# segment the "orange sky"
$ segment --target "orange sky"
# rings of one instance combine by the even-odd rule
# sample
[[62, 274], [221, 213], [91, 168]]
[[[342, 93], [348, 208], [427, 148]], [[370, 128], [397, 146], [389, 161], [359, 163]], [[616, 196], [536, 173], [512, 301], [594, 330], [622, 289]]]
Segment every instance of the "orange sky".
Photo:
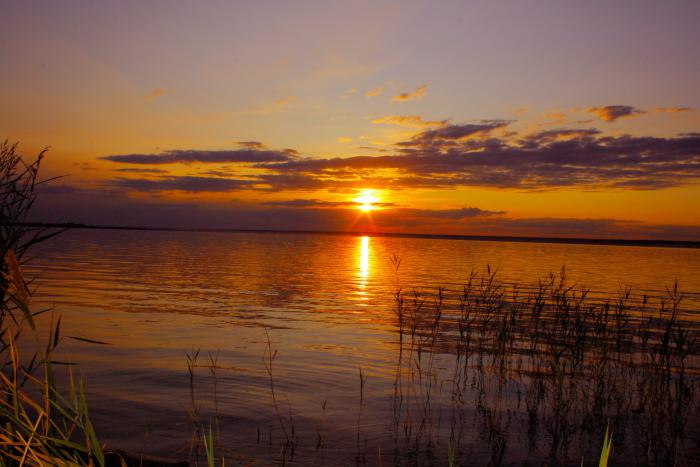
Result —
[[438, 9], [425, 2], [315, 2], [252, 4], [213, 3], [202, 9], [193, 3], [75, 2], [56, 4], [13, 3], [4, 8], [0, 52], [1, 137], [20, 142], [20, 151], [30, 158], [46, 145], [51, 147], [42, 170], [45, 176], [67, 175], [42, 188], [36, 220], [167, 227], [374, 231], [464, 234], [685, 239], [700, 240], [700, 94], [696, 83], [700, 82], [700, 5], [682, 1], [654, 4], [594, 2], [588, 6], [537, 2], [525, 9], [521, 2], [446, 2]]

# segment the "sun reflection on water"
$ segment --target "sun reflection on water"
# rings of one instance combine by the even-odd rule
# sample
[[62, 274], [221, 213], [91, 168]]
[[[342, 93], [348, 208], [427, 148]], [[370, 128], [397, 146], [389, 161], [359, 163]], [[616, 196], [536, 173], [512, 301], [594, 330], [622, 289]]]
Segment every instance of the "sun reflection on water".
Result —
[[369, 257], [370, 253], [369, 240], [368, 236], [361, 237], [360, 250], [360, 259], [359, 265], [360, 277], [366, 281], [369, 274]]
[[368, 295], [366, 289], [367, 284], [370, 271], [370, 244], [369, 237], [364, 236], [359, 239], [357, 258], [358, 256], [358, 278], [357, 282], [358, 286], [358, 294], [360, 300], [368, 300]]

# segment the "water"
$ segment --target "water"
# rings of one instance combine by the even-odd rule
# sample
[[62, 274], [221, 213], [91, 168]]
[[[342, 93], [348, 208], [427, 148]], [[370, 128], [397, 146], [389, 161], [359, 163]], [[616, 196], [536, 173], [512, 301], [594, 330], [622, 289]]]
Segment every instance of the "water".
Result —
[[[293, 234], [74, 230], [38, 246], [26, 274], [36, 279], [35, 308], [49, 306], [63, 316], [62, 335], [84, 337], [111, 343], [106, 347], [64, 338], [60, 358], [77, 363], [76, 372], [85, 376], [95, 426], [109, 447], [153, 455], [187, 459], [192, 442], [194, 415], [219, 428], [223, 454], [230, 460], [269, 462], [278, 456], [284, 436], [281, 426], [294, 427], [298, 441], [294, 461], [337, 464], [405, 460], [395, 440], [392, 403], [398, 339], [392, 292], [397, 278], [390, 257], [395, 254], [401, 257], [398, 280], [403, 289], [433, 290], [440, 285], [456, 290], [472, 270], [483, 271], [489, 264], [503, 283], [521, 282], [525, 288], [565, 266], [570, 281], [593, 290], [597, 299], [616, 295], [627, 287], [652, 297], [663, 296], [676, 279], [686, 295], [682, 304], [688, 318], [694, 321], [700, 309], [700, 249], [687, 249]], [[440, 426], [448, 420], [449, 394], [439, 390], [434, 397], [435, 428], [420, 463], [444, 460], [449, 444]], [[476, 422], [462, 434], [472, 459], [488, 461], [489, 453]], [[507, 458], [516, 462], [537, 457], [538, 452], [527, 452], [519, 424], [512, 424]], [[279, 416], [272, 402], [269, 377], [264, 362], [269, 336], [274, 353], [273, 373]], [[436, 386], [448, 385], [448, 357], [437, 355]], [[198, 348], [193, 409], [186, 354], [193, 355]], [[360, 368], [367, 377], [360, 404]], [[477, 408], [469, 408], [466, 415], [477, 418]]]

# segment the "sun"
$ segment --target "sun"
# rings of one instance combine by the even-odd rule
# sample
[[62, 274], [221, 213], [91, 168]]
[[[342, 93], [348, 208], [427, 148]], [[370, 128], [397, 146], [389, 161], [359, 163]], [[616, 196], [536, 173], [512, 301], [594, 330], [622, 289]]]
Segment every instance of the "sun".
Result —
[[379, 200], [375, 195], [375, 190], [367, 189], [363, 189], [359, 197], [354, 199], [354, 202], [357, 203], [357, 208], [364, 212], [368, 212], [376, 209], [375, 202], [376, 204]]

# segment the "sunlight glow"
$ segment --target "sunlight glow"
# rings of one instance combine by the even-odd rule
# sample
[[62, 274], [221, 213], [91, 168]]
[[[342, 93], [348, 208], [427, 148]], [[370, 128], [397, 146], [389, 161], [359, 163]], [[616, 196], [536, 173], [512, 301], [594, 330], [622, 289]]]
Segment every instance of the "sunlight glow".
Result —
[[375, 195], [375, 190], [365, 189], [359, 197], [354, 199], [355, 202], [358, 203], [358, 207], [361, 211], [366, 212], [376, 209], [375, 202], [376, 204], [379, 200]]

